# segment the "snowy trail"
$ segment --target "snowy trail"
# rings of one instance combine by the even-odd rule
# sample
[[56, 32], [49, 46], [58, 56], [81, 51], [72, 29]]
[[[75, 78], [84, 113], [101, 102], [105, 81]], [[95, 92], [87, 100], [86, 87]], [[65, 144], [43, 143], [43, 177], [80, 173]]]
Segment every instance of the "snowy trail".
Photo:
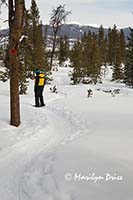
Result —
[[[26, 118], [24, 122], [25, 125], [24, 127], [23, 126], [18, 129], [18, 135], [21, 131], [21, 136], [16, 144], [6, 149], [1, 152], [0, 157], [0, 175], [2, 178], [0, 181], [1, 188], [0, 189], [0, 199], [6, 200], [29, 199], [40, 199], [38, 200], [44, 199], [45, 189], [44, 192], [41, 188], [36, 182], [40, 177], [44, 178], [43, 175], [47, 174], [47, 170], [51, 170], [52, 165], [53, 153], [49, 153], [55, 148], [72, 140], [83, 133], [83, 129], [86, 125], [85, 122], [79, 123], [79, 119], [76, 119], [77, 117], [73, 115], [73, 113], [66, 109], [58, 107], [53, 104], [49, 103], [47, 107], [41, 110], [35, 108], [31, 108], [27, 111], [31, 113], [32, 118]], [[54, 184], [53, 185], [53, 189], [56, 194], [56, 187], [55, 189], [54, 179], [49, 174], [51, 181], [50, 185]], [[28, 127], [29, 119], [32, 120], [33, 127]], [[27, 173], [31, 174], [28, 179]], [[40, 176], [36, 174], [37, 173], [41, 173]], [[30, 189], [26, 190], [25, 191], [25, 187]], [[47, 164], [47, 159], [49, 160], [48, 165]], [[32, 169], [32, 173], [28, 171]], [[32, 113], [34, 109], [34, 116]], [[34, 126], [34, 132], [32, 131]], [[51, 161], [51, 167], [49, 164]], [[37, 196], [39, 193], [40, 197]], [[25, 129], [25, 126], [28, 128]], [[26, 133], [24, 132], [26, 129]]]

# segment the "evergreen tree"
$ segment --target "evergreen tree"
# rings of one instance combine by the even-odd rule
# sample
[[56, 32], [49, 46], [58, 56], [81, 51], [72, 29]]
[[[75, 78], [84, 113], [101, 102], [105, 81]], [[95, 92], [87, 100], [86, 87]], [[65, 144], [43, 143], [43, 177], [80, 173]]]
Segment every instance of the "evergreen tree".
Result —
[[[94, 33], [88, 32], [88, 34], [85, 34], [82, 39], [83, 43], [82, 45], [83, 47], [83, 52], [82, 61], [84, 68], [84, 77], [89, 77], [91, 80], [91, 82], [94, 82], [95, 84], [100, 76], [100, 68], [101, 64], [100, 53], [99, 47], [96, 35]], [[85, 39], [84, 37], [85, 35]]]
[[41, 25], [39, 18], [40, 20], [39, 11], [35, 0], [32, 0], [31, 11], [31, 24], [32, 40], [32, 59], [34, 67], [33, 67], [34, 69], [38, 67], [38, 68], [42, 69], [44, 68], [44, 64], [46, 64], [45, 60], [44, 59], [44, 53], [45, 55], [44, 48], [45, 50], [44, 45], [44, 43], [42, 31], [42, 23]]
[[113, 69], [112, 80], [119, 80], [119, 81], [123, 79], [123, 72], [121, 58], [120, 43], [120, 35], [118, 35], [118, 37], [116, 47], [116, 54], [113, 66]]
[[39, 11], [36, 4], [35, 0], [32, 1], [31, 9], [26, 12], [25, 19], [25, 25], [23, 31], [23, 37], [21, 41], [21, 66], [20, 71], [21, 69], [20, 78], [20, 92], [21, 94], [25, 94], [27, 89], [28, 83], [27, 78], [32, 76], [34, 75], [32, 75], [35, 68], [45, 69], [46, 72], [48, 69], [48, 63], [47, 59], [46, 46], [43, 38], [42, 29], [42, 25], [40, 21], [39, 20]]
[[27, 72], [27, 74], [29, 74], [33, 71], [34, 67], [33, 53], [34, 49], [33, 44], [33, 34], [32, 29], [33, 25], [31, 19], [31, 12], [29, 9], [27, 12], [26, 10], [26, 14], [25, 25], [23, 31], [23, 38], [21, 42], [21, 55], [22, 59], [21, 59], [23, 63], [24, 67]]
[[115, 25], [114, 25], [113, 29], [110, 29], [109, 27], [108, 36], [108, 62], [110, 65], [114, 65], [113, 64], [116, 59], [116, 55], [117, 43], [117, 38], [118, 32]]
[[90, 55], [88, 55], [90, 58], [90, 62], [88, 66], [88, 69], [90, 70], [88, 70], [90, 74], [86, 74], [89, 76], [90, 76], [93, 82], [94, 83], [96, 84], [98, 80], [99, 79], [100, 79], [101, 64], [101, 60], [99, 47], [96, 39], [95, 38], [94, 36], [92, 39], [92, 40]]
[[19, 90], [19, 94], [26, 94], [27, 89], [28, 85], [28, 83], [27, 79], [30, 75], [32, 68], [33, 70], [32, 64], [33, 66], [32, 62], [31, 49], [31, 45], [30, 30], [29, 32], [30, 28], [30, 18], [29, 13], [27, 10], [25, 13], [25, 23], [23, 29], [23, 33], [22, 31], [23, 36], [20, 43], [20, 73]]
[[6, 50], [4, 47], [4, 50], [2, 46], [1, 49], [1, 60], [0, 58], [1, 62], [2, 60], [1, 65], [2, 63], [5, 68], [4, 72], [2, 71], [4, 70], [0, 71], [0, 80], [4, 82], [8, 80], [10, 78], [10, 74], [9, 71], [10, 73], [9, 60], [9, 53], [8, 55], [9, 49], [7, 44], [6, 46]]
[[123, 31], [121, 28], [120, 33], [120, 58], [122, 63], [125, 64], [126, 54], [126, 45], [125, 36]]
[[80, 40], [78, 40], [74, 45], [72, 51], [71, 50], [71, 55], [70, 59], [72, 64], [71, 63], [71, 67], [73, 67], [72, 79], [74, 84], [75, 84], [79, 83], [83, 76], [82, 57], [82, 45]]
[[128, 38], [129, 42], [127, 47], [126, 58], [126, 62], [124, 70], [124, 78], [125, 82], [128, 86], [132, 86], [133, 88], [133, 30], [131, 27], [130, 30], [130, 37]]
[[40, 57], [39, 55], [40, 51], [39, 47], [40, 43], [40, 36], [42, 39], [42, 36], [40, 32], [40, 28], [39, 27], [40, 23], [39, 18], [40, 20], [39, 11], [35, 0], [32, 0], [31, 3], [30, 15], [31, 19], [31, 32], [32, 36], [31, 34], [32, 40], [32, 61], [35, 69], [36, 68], [39, 66], [40, 61]]
[[27, 72], [25, 64], [24, 66], [20, 61], [20, 73], [19, 88], [19, 94], [26, 94], [29, 81], [27, 79]]
[[112, 80], [123, 80], [123, 65], [125, 62], [125, 48], [126, 50], [125, 46], [126, 48], [125, 43], [125, 39], [123, 31], [122, 30], [119, 32], [117, 32], [115, 46], [115, 58], [113, 64], [113, 69]]
[[2, 60], [1, 65], [2, 63], [5, 68], [4, 72], [2, 71], [1, 70], [0, 76], [0, 80], [4, 81], [4, 82], [8, 80], [10, 78], [10, 74], [9, 71], [10, 73], [9, 59], [9, 52], [8, 54], [9, 50], [9, 46], [7, 43], [4, 48], [2, 46], [1, 49], [1, 60], [0, 58], [1, 62]]
[[101, 62], [100, 60], [101, 64], [102, 65], [106, 65], [107, 59], [107, 38], [105, 36], [104, 29], [102, 25], [101, 25], [98, 32], [98, 42], [100, 54], [100, 56], [99, 54], [100, 58]]
[[111, 28], [109, 28], [108, 31], [108, 35], [107, 48], [107, 53], [108, 51], [107, 56], [107, 61], [111, 66], [113, 61], [112, 56], [112, 47], [113, 49], [112, 44], [112, 39]]
[[93, 68], [91, 64], [92, 59], [91, 55], [92, 57], [92, 43], [93, 37], [91, 32], [88, 32], [88, 34], [85, 34], [82, 38], [83, 53], [82, 54], [82, 63], [84, 67], [84, 76], [90, 77], [92, 73], [92, 68]]
[[101, 71], [101, 64], [99, 47], [96, 35], [94, 33], [88, 32], [87, 34], [85, 33], [81, 40], [81, 41], [76, 42], [72, 50], [73, 54], [73, 56], [71, 59], [72, 65], [74, 68], [73, 75], [74, 83], [82, 82], [85, 83], [94, 82], [92, 83], [97, 83], [98, 79], [100, 79]]

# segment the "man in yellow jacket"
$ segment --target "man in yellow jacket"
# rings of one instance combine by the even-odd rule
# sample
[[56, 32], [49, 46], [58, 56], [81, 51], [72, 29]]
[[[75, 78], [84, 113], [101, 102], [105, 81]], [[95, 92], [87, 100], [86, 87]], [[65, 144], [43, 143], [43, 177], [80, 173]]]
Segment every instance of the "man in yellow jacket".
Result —
[[43, 73], [38, 69], [36, 69], [35, 72], [36, 76], [35, 77], [35, 84], [34, 88], [35, 96], [35, 107], [40, 107], [45, 106], [43, 96], [43, 91], [45, 83], [45, 77], [44, 73]]

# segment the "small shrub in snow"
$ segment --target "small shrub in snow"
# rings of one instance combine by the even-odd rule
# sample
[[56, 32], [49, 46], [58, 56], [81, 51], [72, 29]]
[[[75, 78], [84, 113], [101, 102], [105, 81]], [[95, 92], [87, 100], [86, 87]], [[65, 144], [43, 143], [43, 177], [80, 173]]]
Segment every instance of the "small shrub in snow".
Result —
[[115, 97], [115, 95], [120, 94], [120, 89], [114, 89], [114, 91], [113, 89], [111, 93], [112, 97]]
[[57, 88], [57, 86], [55, 85], [52, 87], [50, 87], [50, 91], [53, 93], [57, 93], [56, 94], [58, 93]]
[[120, 93], [120, 89], [115, 89], [113, 90], [114, 94], [119, 94]]
[[107, 93], [111, 93], [112, 91], [113, 90], [109, 90], [107, 89], [108, 90], [103, 90], [103, 92]]
[[111, 93], [112, 97], [115, 97], [115, 94], [113, 90]]
[[94, 92], [90, 89], [88, 89], [87, 92], [87, 97], [92, 97], [93, 93]]
[[5, 82], [9, 79], [9, 74], [6, 72], [1, 72], [0, 70], [0, 81]]

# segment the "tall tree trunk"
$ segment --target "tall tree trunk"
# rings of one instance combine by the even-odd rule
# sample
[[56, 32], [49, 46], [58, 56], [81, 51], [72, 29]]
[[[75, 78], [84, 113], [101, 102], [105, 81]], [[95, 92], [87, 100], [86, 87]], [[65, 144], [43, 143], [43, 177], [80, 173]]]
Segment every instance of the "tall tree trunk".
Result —
[[50, 69], [48, 70], [51, 70], [52, 69], [53, 61], [55, 53], [56, 44], [57, 34], [58, 31], [55, 31], [54, 34], [53, 41], [51, 54], [50, 65]]
[[9, 10], [9, 29], [10, 33], [9, 38], [9, 57], [10, 75], [10, 116], [11, 114], [10, 124], [14, 126], [18, 127], [20, 123], [20, 113], [19, 94], [19, 40], [21, 36], [23, 24], [24, 11], [25, 7], [24, 4], [24, 0], [8, 0]]

